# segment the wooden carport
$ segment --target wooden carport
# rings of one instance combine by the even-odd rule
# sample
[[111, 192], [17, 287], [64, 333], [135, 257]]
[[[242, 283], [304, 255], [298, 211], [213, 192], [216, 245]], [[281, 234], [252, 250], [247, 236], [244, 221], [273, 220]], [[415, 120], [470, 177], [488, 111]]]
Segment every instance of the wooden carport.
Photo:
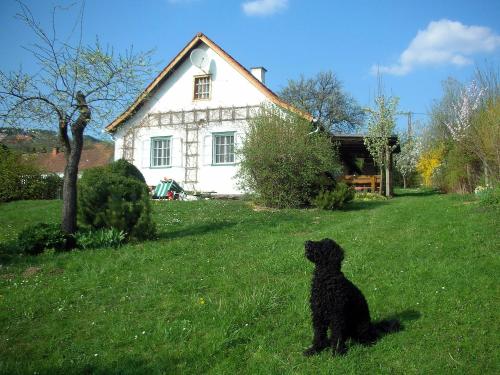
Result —
[[[365, 145], [363, 135], [337, 135], [332, 136], [333, 141], [337, 143], [338, 147], [339, 155], [340, 160], [343, 166], [343, 174], [342, 179], [352, 185], [356, 190], [369, 191], [375, 192], [380, 189], [380, 185], [382, 180], [382, 174], [377, 166]], [[397, 136], [392, 136], [389, 141], [390, 146], [397, 146], [392, 153], [390, 159], [390, 166], [389, 170], [392, 171], [393, 163], [392, 154], [400, 152]], [[392, 173], [390, 173], [390, 190], [392, 194]]]

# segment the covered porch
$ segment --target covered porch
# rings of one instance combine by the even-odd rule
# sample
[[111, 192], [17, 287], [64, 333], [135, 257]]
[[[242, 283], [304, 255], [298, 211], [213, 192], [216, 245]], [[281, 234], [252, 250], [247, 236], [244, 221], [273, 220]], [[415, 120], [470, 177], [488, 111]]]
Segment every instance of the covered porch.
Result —
[[[360, 191], [376, 192], [379, 191], [383, 176], [380, 170], [376, 165], [373, 159], [365, 145], [362, 135], [335, 135], [331, 138], [338, 144], [339, 157], [343, 167], [343, 173], [341, 179], [353, 186], [355, 190]], [[398, 145], [390, 156], [390, 169], [392, 172], [393, 166], [393, 161], [392, 154], [401, 152]], [[390, 137], [389, 145], [393, 146], [397, 144], [397, 136]], [[390, 188], [392, 192], [392, 173], [390, 173]]]

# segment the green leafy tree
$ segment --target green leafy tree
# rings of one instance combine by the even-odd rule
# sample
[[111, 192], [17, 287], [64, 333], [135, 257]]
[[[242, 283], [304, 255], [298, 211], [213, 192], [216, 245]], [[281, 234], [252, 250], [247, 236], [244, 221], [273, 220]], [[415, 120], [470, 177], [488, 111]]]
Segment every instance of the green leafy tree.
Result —
[[[364, 142], [368, 150], [374, 159], [375, 163], [381, 170], [385, 168], [385, 196], [391, 196], [391, 160], [392, 152], [397, 145], [390, 145], [390, 138], [394, 135], [395, 123], [396, 125], [395, 117], [399, 99], [395, 97], [387, 97], [384, 95], [378, 95], [375, 100], [375, 109], [369, 110], [369, 117], [368, 121], [367, 132], [364, 138]], [[383, 185], [381, 182], [381, 194], [383, 191]]]
[[103, 47], [98, 40], [93, 44], [87, 45], [83, 44], [82, 29], [83, 5], [74, 27], [81, 32], [77, 38], [61, 38], [56, 34], [55, 7], [54, 11], [51, 32], [47, 32], [34, 17], [29, 8], [20, 2], [20, 11], [17, 16], [33, 33], [36, 39], [33, 45], [27, 47], [38, 65], [35, 73], [28, 74], [21, 71], [8, 73], [0, 72], [0, 117], [4, 124], [25, 127], [36, 125], [41, 127], [48, 126], [58, 130], [59, 139], [65, 153], [66, 165], [64, 172], [62, 222], [62, 229], [67, 233], [74, 233], [77, 228], [77, 184], [78, 166], [82, 152], [84, 131], [91, 123], [102, 125], [113, 118], [117, 106], [125, 106], [135, 97], [149, 74], [149, 53], [134, 53], [132, 50], [118, 56], [112, 49]]
[[498, 185], [500, 182], [500, 94], [498, 97], [488, 99], [479, 112], [474, 116], [473, 121], [474, 125], [469, 133], [467, 134], [466, 143], [470, 152], [480, 160], [483, 167], [483, 174], [486, 185]]
[[334, 148], [328, 135], [323, 132], [311, 133], [311, 124], [299, 116], [274, 107], [263, 107], [258, 115], [249, 121], [249, 129], [240, 152], [241, 161], [240, 180], [243, 187], [256, 193], [265, 205], [278, 208], [293, 207], [299, 207], [310, 203], [312, 199], [318, 194], [317, 179], [323, 174], [337, 174], [340, 170]]

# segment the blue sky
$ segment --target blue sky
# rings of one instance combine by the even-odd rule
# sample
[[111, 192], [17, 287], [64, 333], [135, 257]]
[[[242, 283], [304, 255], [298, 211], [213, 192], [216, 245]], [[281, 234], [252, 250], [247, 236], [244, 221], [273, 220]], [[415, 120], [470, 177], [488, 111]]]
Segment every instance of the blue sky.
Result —
[[[272, 90], [278, 91], [286, 85], [288, 79], [296, 79], [302, 74], [308, 78], [323, 70], [333, 70], [343, 83], [346, 90], [363, 106], [371, 106], [378, 81], [374, 72], [378, 69], [382, 72], [385, 92], [400, 97], [400, 110], [427, 113], [433, 100], [441, 96], [441, 81], [451, 76], [464, 81], [470, 79], [477, 64], [500, 64], [500, 0], [369, 1], [241, 0], [87, 0], [85, 8], [84, 33], [86, 40], [91, 42], [97, 34], [101, 41], [121, 51], [133, 45], [136, 50], [155, 49], [154, 59], [160, 63], [158, 70], [168, 63], [197, 32], [203, 32], [246, 67], [263, 66], [267, 68], [266, 82]], [[2, 56], [0, 66], [3, 71], [15, 69], [21, 65], [27, 70], [33, 69], [30, 56], [22, 47], [33, 41], [33, 35], [14, 17], [19, 6], [12, 0], [0, 0], [0, 11]], [[70, 4], [74, 1], [58, 1], [33, 0], [25, 2], [42, 24], [50, 25], [52, 7], [57, 4]], [[72, 12], [61, 12], [57, 19], [60, 36], [67, 34], [74, 20]], [[426, 116], [417, 114], [416, 119], [425, 120]]]

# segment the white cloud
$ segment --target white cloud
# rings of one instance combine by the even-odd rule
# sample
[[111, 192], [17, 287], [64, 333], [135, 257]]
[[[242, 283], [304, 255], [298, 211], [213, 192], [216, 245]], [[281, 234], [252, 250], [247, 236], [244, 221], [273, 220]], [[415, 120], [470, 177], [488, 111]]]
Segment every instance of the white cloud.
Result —
[[242, 4], [243, 10], [248, 16], [265, 16], [273, 14], [282, 10], [286, 9], [288, 5], [288, 0], [254, 0], [252, 1], [247, 1]]
[[477, 53], [485, 53], [492, 52], [500, 46], [500, 36], [496, 34], [489, 28], [480, 26], [468, 26], [456, 21], [451, 21], [443, 18], [442, 20], [430, 22], [425, 30], [419, 30], [417, 34], [408, 47], [400, 56], [397, 63], [389, 66], [372, 66], [372, 73], [384, 73], [396, 75], [406, 75], [418, 66], [430, 66], [444, 64], [452, 64], [458, 66], [468, 65], [473, 63], [471, 56]]

